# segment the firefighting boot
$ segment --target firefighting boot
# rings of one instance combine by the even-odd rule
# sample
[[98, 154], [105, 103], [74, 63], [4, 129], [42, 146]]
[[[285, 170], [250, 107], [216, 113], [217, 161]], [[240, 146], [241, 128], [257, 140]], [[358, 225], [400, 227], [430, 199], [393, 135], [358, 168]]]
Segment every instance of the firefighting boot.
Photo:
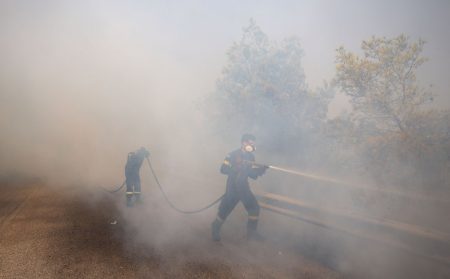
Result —
[[247, 225], [247, 240], [251, 240], [262, 241], [264, 240], [264, 237], [260, 234], [257, 231], [257, 229], [258, 219], [251, 219], [249, 218]]
[[213, 239], [215, 241], [219, 241], [221, 240], [220, 233], [220, 229], [224, 221], [217, 217], [213, 222], [211, 225], [212, 240]]
[[128, 194], [127, 192], [126, 197], [126, 203], [127, 207], [133, 207], [133, 196], [132, 194]]

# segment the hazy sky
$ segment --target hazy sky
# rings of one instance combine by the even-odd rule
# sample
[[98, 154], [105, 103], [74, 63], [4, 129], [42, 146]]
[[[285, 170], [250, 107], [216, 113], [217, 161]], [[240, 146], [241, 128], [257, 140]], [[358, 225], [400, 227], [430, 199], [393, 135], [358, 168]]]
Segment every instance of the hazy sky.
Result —
[[[127, 59], [134, 60], [136, 52], [148, 51], [147, 61], [141, 61], [142, 64], [151, 64], [151, 68], [158, 68], [160, 72], [147, 77], [167, 92], [188, 89], [193, 95], [205, 93], [214, 89], [214, 83], [226, 61], [225, 54], [233, 42], [239, 40], [242, 34], [242, 27], [248, 24], [251, 17], [270, 38], [278, 40], [291, 36], [297, 36], [301, 39], [305, 53], [304, 64], [308, 84], [314, 87], [331, 78], [334, 73], [335, 50], [340, 44], [351, 50], [357, 51], [362, 40], [375, 36], [394, 36], [404, 33], [414, 39], [421, 38], [427, 41], [424, 54], [431, 59], [422, 67], [421, 78], [424, 85], [433, 84], [435, 92], [441, 96], [436, 100], [450, 105], [449, 80], [450, 65], [450, 1], [443, 0], [427, 1], [404, 0], [390, 1], [344, 1], [322, 0], [317, 1], [2, 1], [0, 5], [0, 28], [2, 43], [8, 52], [14, 50], [17, 56], [2, 52], [2, 60], [13, 63], [31, 56], [44, 55], [40, 59], [49, 63], [62, 59], [79, 58], [88, 57], [93, 64], [100, 64], [104, 50], [117, 54], [120, 63]], [[41, 49], [29, 53], [31, 45]], [[105, 61], [105, 65], [112, 62]]]

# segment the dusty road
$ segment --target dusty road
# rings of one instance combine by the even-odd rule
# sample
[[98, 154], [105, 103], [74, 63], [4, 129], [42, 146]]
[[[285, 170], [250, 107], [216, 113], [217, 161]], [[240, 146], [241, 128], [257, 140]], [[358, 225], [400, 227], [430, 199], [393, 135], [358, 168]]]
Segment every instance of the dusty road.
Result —
[[[157, 191], [150, 193], [154, 200], [147, 200], [146, 207], [125, 208], [122, 194], [112, 195], [94, 187], [49, 187], [38, 181], [0, 181], [0, 278], [321, 278], [450, 278], [450, 266], [407, 251], [343, 233], [292, 220], [266, 211], [262, 212], [261, 230], [269, 238], [263, 243], [248, 242], [241, 237], [245, 232], [245, 210], [239, 208], [232, 214], [223, 231], [223, 245], [218, 245], [210, 240], [209, 223], [215, 212], [209, 211], [204, 214], [182, 215], [175, 213], [163, 203], [156, 205], [162, 198]], [[448, 254], [448, 247], [432, 246], [430, 250]]]
[[[91, 190], [78, 187], [48, 187], [36, 181], [2, 182], [0, 186], [0, 278], [7, 278], [343, 278], [343, 275], [295, 252], [269, 243], [264, 245], [235, 241], [221, 246], [209, 241], [209, 228], [204, 228], [199, 232], [204, 240], [200, 245], [184, 245], [180, 247], [175, 246], [164, 251], [147, 244], [133, 240], [134, 231], [127, 228], [127, 224], [115, 206], [117, 196], [95, 193]], [[118, 219], [117, 225], [110, 223]]]

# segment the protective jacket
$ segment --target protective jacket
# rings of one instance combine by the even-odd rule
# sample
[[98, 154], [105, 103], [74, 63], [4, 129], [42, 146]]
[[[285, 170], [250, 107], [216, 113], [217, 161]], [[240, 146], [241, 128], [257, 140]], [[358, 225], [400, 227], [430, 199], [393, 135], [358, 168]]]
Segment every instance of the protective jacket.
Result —
[[139, 175], [139, 171], [145, 158], [145, 155], [141, 153], [137, 152], [130, 152], [128, 155], [127, 162], [125, 168], [125, 174], [128, 178], [128, 176]]
[[264, 173], [265, 169], [252, 164], [255, 160], [254, 154], [247, 152], [243, 152], [240, 148], [228, 154], [220, 168], [221, 173], [228, 175], [227, 186], [248, 186], [248, 177], [255, 179]]

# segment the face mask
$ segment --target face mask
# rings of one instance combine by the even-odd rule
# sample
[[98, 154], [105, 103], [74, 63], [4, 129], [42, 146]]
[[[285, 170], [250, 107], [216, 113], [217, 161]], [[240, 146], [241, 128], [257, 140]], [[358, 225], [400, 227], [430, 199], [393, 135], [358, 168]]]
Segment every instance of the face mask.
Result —
[[250, 153], [255, 151], [255, 147], [253, 145], [247, 144], [247, 146], [246, 144], [244, 148], [245, 150], [245, 151]]

